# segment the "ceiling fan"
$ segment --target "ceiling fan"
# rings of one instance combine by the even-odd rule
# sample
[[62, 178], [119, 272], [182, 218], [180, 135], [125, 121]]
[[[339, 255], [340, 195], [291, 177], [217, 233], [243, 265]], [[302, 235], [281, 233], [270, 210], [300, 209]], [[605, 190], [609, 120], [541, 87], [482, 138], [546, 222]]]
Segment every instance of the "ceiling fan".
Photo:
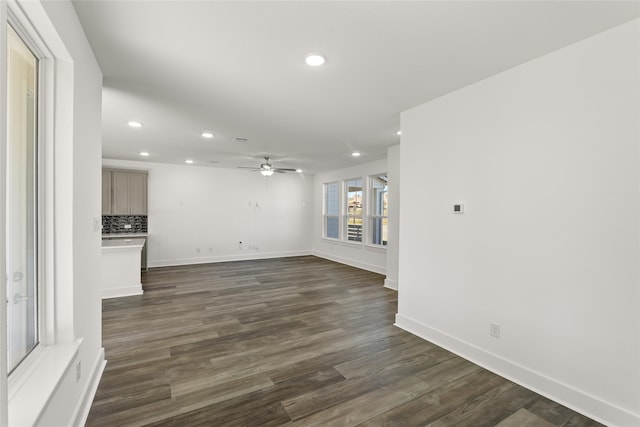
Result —
[[296, 172], [296, 169], [288, 168], [277, 168], [272, 165], [270, 160], [270, 156], [264, 156], [265, 163], [261, 164], [259, 168], [251, 167], [243, 167], [241, 166], [237, 168], [252, 170], [250, 171], [259, 171], [262, 175], [267, 177], [273, 175], [275, 173]]

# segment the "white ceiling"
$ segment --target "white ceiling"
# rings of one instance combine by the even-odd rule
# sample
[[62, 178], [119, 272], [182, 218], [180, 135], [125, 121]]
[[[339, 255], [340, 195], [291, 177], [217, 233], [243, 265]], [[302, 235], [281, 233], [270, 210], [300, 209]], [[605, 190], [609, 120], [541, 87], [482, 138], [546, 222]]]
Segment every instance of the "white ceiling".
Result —
[[[639, 2], [585, 1], [437, 1], [286, 1], [118, 1], [82, 0], [73, 2], [104, 75], [103, 112], [103, 158], [140, 160], [139, 151], [150, 151], [149, 162], [183, 163], [189, 157], [197, 164], [221, 167], [252, 166], [261, 163], [254, 159], [270, 153], [277, 167], [301, 168], [310, 174], [385, 158], [386, 148], [399, 143], [400, 112], [639, 16]], [[307, 52], [320, 52], [327, 56], [326, 65], [312, 69], [303, 62]], [[139, 129], [128, 128], [127, 121], [136, 119], [145, 125]], [[211, 130], [216, 137], [207, 141], [199, 135], [204, 130]], [[357, 160], [349, 155], [354, 149], [363, 153]], [[247, 137], [249, 142], [235, 142], [232, 137]]]

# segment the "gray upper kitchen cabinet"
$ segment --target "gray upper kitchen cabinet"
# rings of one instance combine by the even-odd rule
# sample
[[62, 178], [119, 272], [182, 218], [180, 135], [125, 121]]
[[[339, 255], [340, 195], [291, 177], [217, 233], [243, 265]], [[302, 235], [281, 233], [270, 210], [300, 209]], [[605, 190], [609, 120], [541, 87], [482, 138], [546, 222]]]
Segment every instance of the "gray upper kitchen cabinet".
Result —
[[110, 174], [111, 189], [110, 200], [110, 215], [147, 215], [147, 173], [140, 171], [112, 170], [103, 170], [103, 214], [106, 214], [105, 203], [104, 201], [106, 197], [104, 193], [105, 186], [104, 180], [109, 178], [105, 176], [105, 172]]
[[129, 200], [130, 214], [137, 215], [147, 215], [147, 174], [131, 173], [129, 175]]
[[102, 215], [110, 215], [112, 211], [111, 202], [112, 175], [111, 171], [102, 170]]

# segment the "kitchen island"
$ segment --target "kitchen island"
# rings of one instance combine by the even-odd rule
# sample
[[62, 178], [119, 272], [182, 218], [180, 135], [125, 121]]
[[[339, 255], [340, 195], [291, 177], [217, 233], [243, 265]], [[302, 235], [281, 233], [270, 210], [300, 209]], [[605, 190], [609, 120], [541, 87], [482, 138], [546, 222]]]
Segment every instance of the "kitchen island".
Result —
[[139, 295], [143, 293], [141, 278], [141, 252], [145, 244], [145, 238], [133, 238], [129, 239], [102, 239], [102, 299], [135, 295]]
[[148, 232], [116, 232], [114, 233], [103, 233], [102, 236], [103, 242], [105, 238], [106, 239], [122, 239], [145, 238], [145, 243], [141, 252], [141, 267], [144, 272], [148, 270], [147, 260], [148, 238]]

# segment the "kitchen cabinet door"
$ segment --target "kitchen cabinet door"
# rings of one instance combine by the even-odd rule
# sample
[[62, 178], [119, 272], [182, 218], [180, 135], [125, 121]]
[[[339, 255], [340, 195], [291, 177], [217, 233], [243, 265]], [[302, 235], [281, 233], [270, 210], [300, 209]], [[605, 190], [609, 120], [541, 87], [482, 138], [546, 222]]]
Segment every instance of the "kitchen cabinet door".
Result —
[[112, 172], [103, 170], [102, 173], [102, 215], [110, 215], [112, 212], [112, 176]]
[[128, 189], [129, 203], [130, 208], [129, 213], [133, 215], [147, 215], [147, 174], [129, 173], [129, 185]]
[[113, 193], [112, 204], [112, 215], [126, 215], [130, 214], [130, 205], [129, 178], [130, 174], [126, 172], [114, 171], [112, 173], [112, 189]]

